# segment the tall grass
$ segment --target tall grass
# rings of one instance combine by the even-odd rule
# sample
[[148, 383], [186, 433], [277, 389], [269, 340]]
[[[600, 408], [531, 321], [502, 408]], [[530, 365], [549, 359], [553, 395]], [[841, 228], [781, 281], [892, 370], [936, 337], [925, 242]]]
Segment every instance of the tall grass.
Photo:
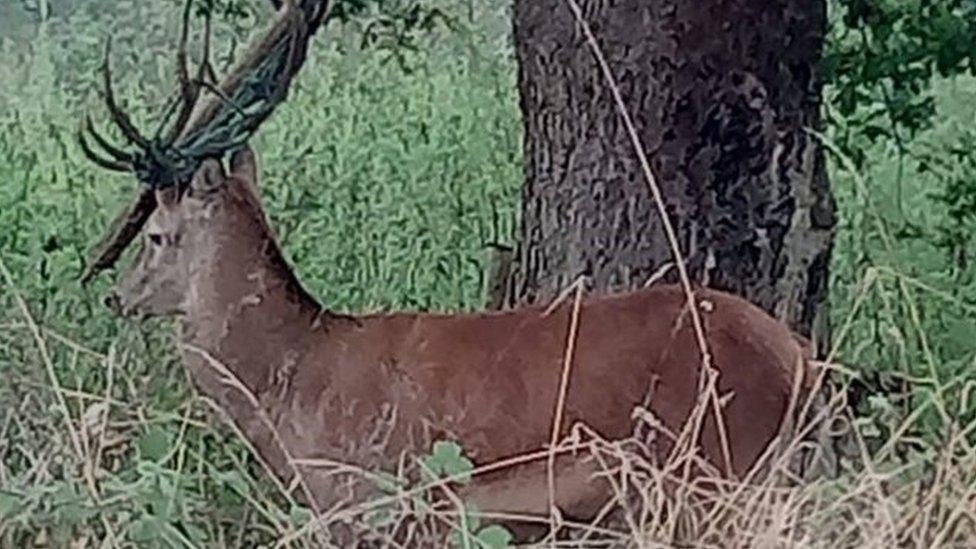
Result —
[[[140, 124], [148, 125], [170, 81], [174, 10], [167, 4], [120, 2], [110, 13], [87, 10], [35, 29], [28, 48], [5, 40], [0, 60], [0, 546], [102, 546], [212, 546], [249, 546], [285, 538], [307, 526], [307, 513], [271, 485], [243, 444], [190, 389], [172, 351], [165, 321], [135, 326], [114, 321], [99, 303], [112, 278], [105, 275], [85, 289], [77, 282], [87, 251], [135, 189], [131, 177], [110, 175], [85, 162], [72, 136], [86, 108], [100, 118], [94, 86], [102, 39], [112, 31], [120, 93]], [[401, 66], [381, 48], [359, 46], [359, 28], [331, 28], [319, 39], [286, 105], [263, 127], [254, 144], [262, 158], [264, 198], [287, 255], [310, 290], [331, 308], [347, 311], [402, 309], [469, 310], [481, 307], [489, 242], [514, 240], [521, 180], [521, 129], [505, 9], [492, 2], [475, 6], [477, 25], [465, 24], [467, 8], [445, 5], [460, 21], [460, 31], [435, 30]], [[839, 479], [786, 488], [771, 484], [726, 493], [718, 511], [658, 500], [627, 500], [630, 518], [609, 531], [579, 528], [589, 545], [597, 538], [646, 546], [674, 543], [752, 546], [965, 544], [974, 534], [973, 382], [976, 363], [976, 288], [926, 236], [944, 216], [926, 195], [938, 182], [913, 175], [883, 143], [872, 147], [867, 170], [850, 170], [834, 156], [831, 170], [841, 218], [832, 275], [836, 361], [871, 380], [876, 372], [898, 393], [869, 395], [855, 421], [861, 436]], [[913, 146], [949, 141], [974, 116], [973, 105], [952, 82], [938, 84], [941, 120]], [[629, 464], [627, 482], [645, 490], [658, 480], [635, 456], [615, 456]], [[240, 30], [224, 24], [217, 29], [218, 66]], [[902, 173], [904, 204], [894, 204], [897, 173]], [[909, 224], [923, 237], [903, 236]]]

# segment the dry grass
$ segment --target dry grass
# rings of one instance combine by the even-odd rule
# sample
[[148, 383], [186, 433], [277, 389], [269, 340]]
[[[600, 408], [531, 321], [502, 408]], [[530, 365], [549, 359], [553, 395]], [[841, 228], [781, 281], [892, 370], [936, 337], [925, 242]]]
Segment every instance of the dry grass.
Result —
[[[769, 473], [761, 480], [743, 483], [721, 481], [719, 476], [688, 482], [681, 477], [685, 462], [698, 459], [688, 451], [674, 456], [664, 465], [649, 462], [646, 445], [659, 424], [643, 410], [635, 410], [635, 438], [625, 441], [604, 441], [580, 424], [555, 450], [598, 461], [617, 496], [596, 524], [575, 524], [552, 517], [534, 520], [558, 522], [559, 540], [543, 540], [541, 546], [574, 547], [881, 547], [885, 546], [964, 547], [976, 538], [976, 453], [971, 443], [976, 424], [954, 425], [928, 442], [917, 437], [919, 412], [887, 425], [893, 436], [884, 440], [867, 433], [877, 422], [853, 420], [853, 445], [840, 458], [838, 477], [798, 482], [791, 471], [792, 457], [810, 447], [803, 440], [788, 438], [785, 452], [766, 455]], [[32, 391], [3, 415], [0, 478], [5, 487], [10, 474], [4, 466], [15, 453], [30, 463], [24, 480], [43, 486], [53, 479], [91, 479], [92, 518], [108, 532], [117, 531], [119, 514], [103, 511], [124, 503], [127, 495], [116, 493], [96, 501], [119, 467], [121, 455], [140, 443], [138, 434], [159, 421], [180, 422], [183, 435], [165, 450], [193, 482], [214, 472], [186, 439], [186, 431], [214, 432], [213, 417], [195, 398], [184, 403], [181, 417], [161, 417], [137, 404], [141, 389], [129, 386], [130, 401], [69, 388], [71, 381], [43, 388], [61, 395], [69, 407], [44, 411], [45, 402]], [[259, 486], [261, 474], [240, 464], [251, 531], [240, 531], [241, 541], [258, 538], [283, 547], [310, 547], [324, 544], [317, 527], [341, 524], [382, 546], [441, 546], [445, 532], [471, 532], [457, 499], [443, 497], [448, 478], [397, 491], [379, 501], [355, 502], [323, 512], [320, 520], [289, 521], [290, 487], [279, 486], [278, 493]], [[111, 371], [124, 366], [128, 358], [113, 351], [105, 355], [63, 337], [37, 329], [37, 345], [70, 349], [75, 361], [95, 361]], [[473, 475], [531, 460], [548, 460], [549, 449], [474, 469]], [[50, 528], [40, 528], [25, 539], [21, 530], [16, 538], [43, 545], [58, 545]], [[97, 547], [94, 534], [78, 528], [64, 542], [77, 547]], [[0, 539], [10, 543], [19, 525], [5, 521], [0, 529]], [[298, 467], [350, 467], [355, 466], [296, 459]], [[194, 546], [176, 531], [165, 534], [168, 545]], [[30, 333], [32, 321], [25, 313], [24, 322], [7, 325], [11, 332]], [[106, 547], [133, 546], [116, 535], [101, 542]], [[379, 527], [374, 522], [379, 509], [385, 509], [386, 519]], [[72, 438], [77, 436], [82, 452], [75, 453]], [[850, 420], [838, 407], [835, 419]], [[468, 537], [469, 546], [478, 547], [477, 537]], [[236, 546], [234, 540], [224, 540], [223, 546]], [[361, 472], [370, 481], [376, 472]]]
[[[613, 487], [615, 498], [594, 524], [575, 524], [557, 516], [521, 518], [556, 525], [559, 536], [539, 542], [545, 547], [881, 547], [885, 546], [964, 547], [976, 538], [976, 453], [972, 444], [976, 423], [956, 424], [949, 420], [946, 428], [927, 437], [921, 408], [906, 414], [855, 418], [842, 406], [844, 391], [835, 391], [830, 406], [797, 406], [816, 416], [801, 422], [767, 453], [755, 477], [742, 482], [726, 481], [691, 451], [676, 452], [666, 463], [650, 463], [646, 446], [660, 435], [681, 439], [697, 429], [690, 422], [683, 433], [666, 433], [646, 410], [636, 409], [634, 438], [624, 441], [604, 441], [582, 425], [573, 426], [572, 435], [553, 448], [478, 467], [468, 474], [476, 475], [533, 460], [547, 460], [555, 453], [573, 452], [581, 459], [595, 460]], [[56, 478], [82, 489], [71, 493], [91, 515], [83, 522], [99, 532], [77, 528], [61, 539], [53, 526], [34, 528], [29, 536], [16, 521], [0, 523], [0, 540], [47, 545], [133, 547], [129, 518], [117, 511], [140, 495], [113, 487], [125, 454], [146, 443], [142, 434], [160, 422], [179, 423], [179, 437], [156, 459], [188, 477], [183, 482], [204, 482], [222, 476], [189, 439], [192, 431], [204, 432], [226, 445], [235, 435], [215, 430], [215, 416], [195, 397], [183, 403], [178, 416], [164, 417], [139, 404], [142, 387], [107, 388], [104, 394], [85, 393], [83, 380], [53, 378], [48, 385], [11, 380], [23, 398], [18, 404], [10, 403], [0, 425], [0, 482], [11, 486], [7, 464], [21, 462], [18, 485], [49, 486]], [[413, 487], [401, 486], [385, 498], [324, 509], [316, 520], [311, 514], [295, 517], [294, 486], [267, 486], [268, 475], [246, 465], [247, 455], [237, 455], [247, 527], [236, 531], [237, 540], [224, 539], [217, 545], [232, 547], [261, 540], [276, 547], [313, 547], [329, 545], [322, 533], [340, 526], [348, 533], [383, 547], [441, 546], [450, 534], [460, 546], [482, 547], [463, 503], [447, 490], [451, 476]], [[23, 317], [4, 326], [8, 335], [32, 341], [38, 365], [66, 356], [69, 365], [59, 371], [78, 372], [83, 363], [96, 363], [110, 374], [128, 366], [132, 354], [112, 348], [106, 355], [39, 326], [11, 283]], [[838, 457], [838, 475], [805, 481], [796, 478], [796, 458], [806, 459], [822, 424], [852, 425], [852, 435]], [[360, 471], [352, 464], [295, 459], [296, 470], [323, 466], [354, 473], [373, 483], [380, 472]], [[164, 545], [196, 546], [190, 538], [176, 527], [163, 529]], [[946, 388], [940, 401], [968, 400], [971, 387]], [[683, 473], [691, 462], [713, 473], [689, 483]], [[58, 405], [50, 409], [38, 389], [53, 394]], [[49, 498], [67, 506], [65, 494], [49, 493]], [[842, 344], [849, 323], [845, 323], [837, 334]], [[880, 439], [876, 431], [880, 425], [890, 436]], [[34, 513], [39, 515], [46, 502], [38, 501]], [[861, 294], [879, 289], [868, 283]]]

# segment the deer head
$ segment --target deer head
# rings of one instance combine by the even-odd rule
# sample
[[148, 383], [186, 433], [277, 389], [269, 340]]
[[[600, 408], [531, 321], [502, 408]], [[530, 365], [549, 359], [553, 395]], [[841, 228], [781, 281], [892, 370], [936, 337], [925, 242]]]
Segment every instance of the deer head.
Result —
[[142, 246], [132, 263], [120, 275], [115, 286], [105, 299], [105, 304], [119, 315], [141, 319], [154, 316], [175, 315], [185, 312], [189, 289], [190, 268], [198, 258], [213, 251], [206, 250], [213, 240], [207, 238], [210, 231], [222, 230], [216, 210], [227, 207], [228, 185], [238, 185], [253, 196], [257, 185], [257, 169], [254, 153], [246, 147], [232, 154], [230, 178], [226, 175], [220, 163], [214, 159], [205, 160], [184, 190], [175, 185], [154, 191], [153, 196], [156, 206], [148, 217], [143, 231]]
[[186, 292], [187, 267], [181, 250], [185, 237], [185, 224], [179, 210], [179, 190], [174, 186], [153, 192], [156, 206], [146, 221], [142, 247], [130, 267], [120, 276], [115, 289], [106, 296], [105, 304], [117, 314], [124, 316], [135, 316], [141, 317], [180, 313]]
[[[188, 64], [187, 47], [192, 0], [187, 0], [183, 14], [183, 24], [176, 55], [178, 84], [177, 95], [165, 111], [152, 138], [142, 134], [118, 104], [113, 89], [110, 62], [111, 41], [107, 41], [102, 69], [102, 95], [110, 117], [134, 151], [117, 147], [95, 130], [90, 118], [86, 118], [79, 135], [79, 143], [86, 157], [103, 168], [134, 173], [144, 185], [137, 197], [121, 214], [87, 266], [82, 282], [87, 282], [99, 272], [112, 266], [153, 215], [162, 200], [180, 199], [192, 176], [206, 159], [219, 159], [227, 152], [241, 147], [285, 97], [291, 80], [303, 64], [310, 38], [321, 25], [332, 4], [327, 0], [270, 0], [277, 11], [274, 23], [219, 83], [209, 60], [210, 44], [210, 22], [208, 13], [204, 30], [202, 60], [193, 77]], [[165, 226], [164, 215], [153, 221]], [[93, 141], [102, 151], [96, 153], [89, 141]]]

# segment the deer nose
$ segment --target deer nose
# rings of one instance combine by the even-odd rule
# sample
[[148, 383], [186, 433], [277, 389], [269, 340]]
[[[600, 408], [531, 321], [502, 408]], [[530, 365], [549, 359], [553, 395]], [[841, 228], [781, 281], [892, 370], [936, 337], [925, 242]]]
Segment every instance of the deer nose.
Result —
[[116, 315], [122, 315], [122, 305], [121, 300], [117, 293], [113, 291], [111, 291], [104, 297], [103, 301], [104, 305]]

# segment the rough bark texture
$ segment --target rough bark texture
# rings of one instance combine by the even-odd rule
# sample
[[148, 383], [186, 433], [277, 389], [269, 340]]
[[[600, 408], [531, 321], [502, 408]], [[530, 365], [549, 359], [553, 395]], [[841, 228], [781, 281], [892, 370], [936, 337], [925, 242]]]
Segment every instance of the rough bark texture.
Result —
[[[827, 274], [835, 212], [820, 148], [806, 128], [818, 128], [821, 85], [816, 70], [823, 43], [826, 12], [824, 0], [787, 0], [759, 2], [748, 0], [578, 0], [607, 58], [645, 146], [694, 280], [746, 297], [804, 334], [825, 334]], [[506, 306], [552, 299], [582, 274], [594, 291], [610, 292], [640, 286], [673, 257], [636, 157], [606, 83], [565, 0], [515, 0], [514, 23], [525, 137], [525, 175], [522, 234], [516, 264], [506, 289]]]

